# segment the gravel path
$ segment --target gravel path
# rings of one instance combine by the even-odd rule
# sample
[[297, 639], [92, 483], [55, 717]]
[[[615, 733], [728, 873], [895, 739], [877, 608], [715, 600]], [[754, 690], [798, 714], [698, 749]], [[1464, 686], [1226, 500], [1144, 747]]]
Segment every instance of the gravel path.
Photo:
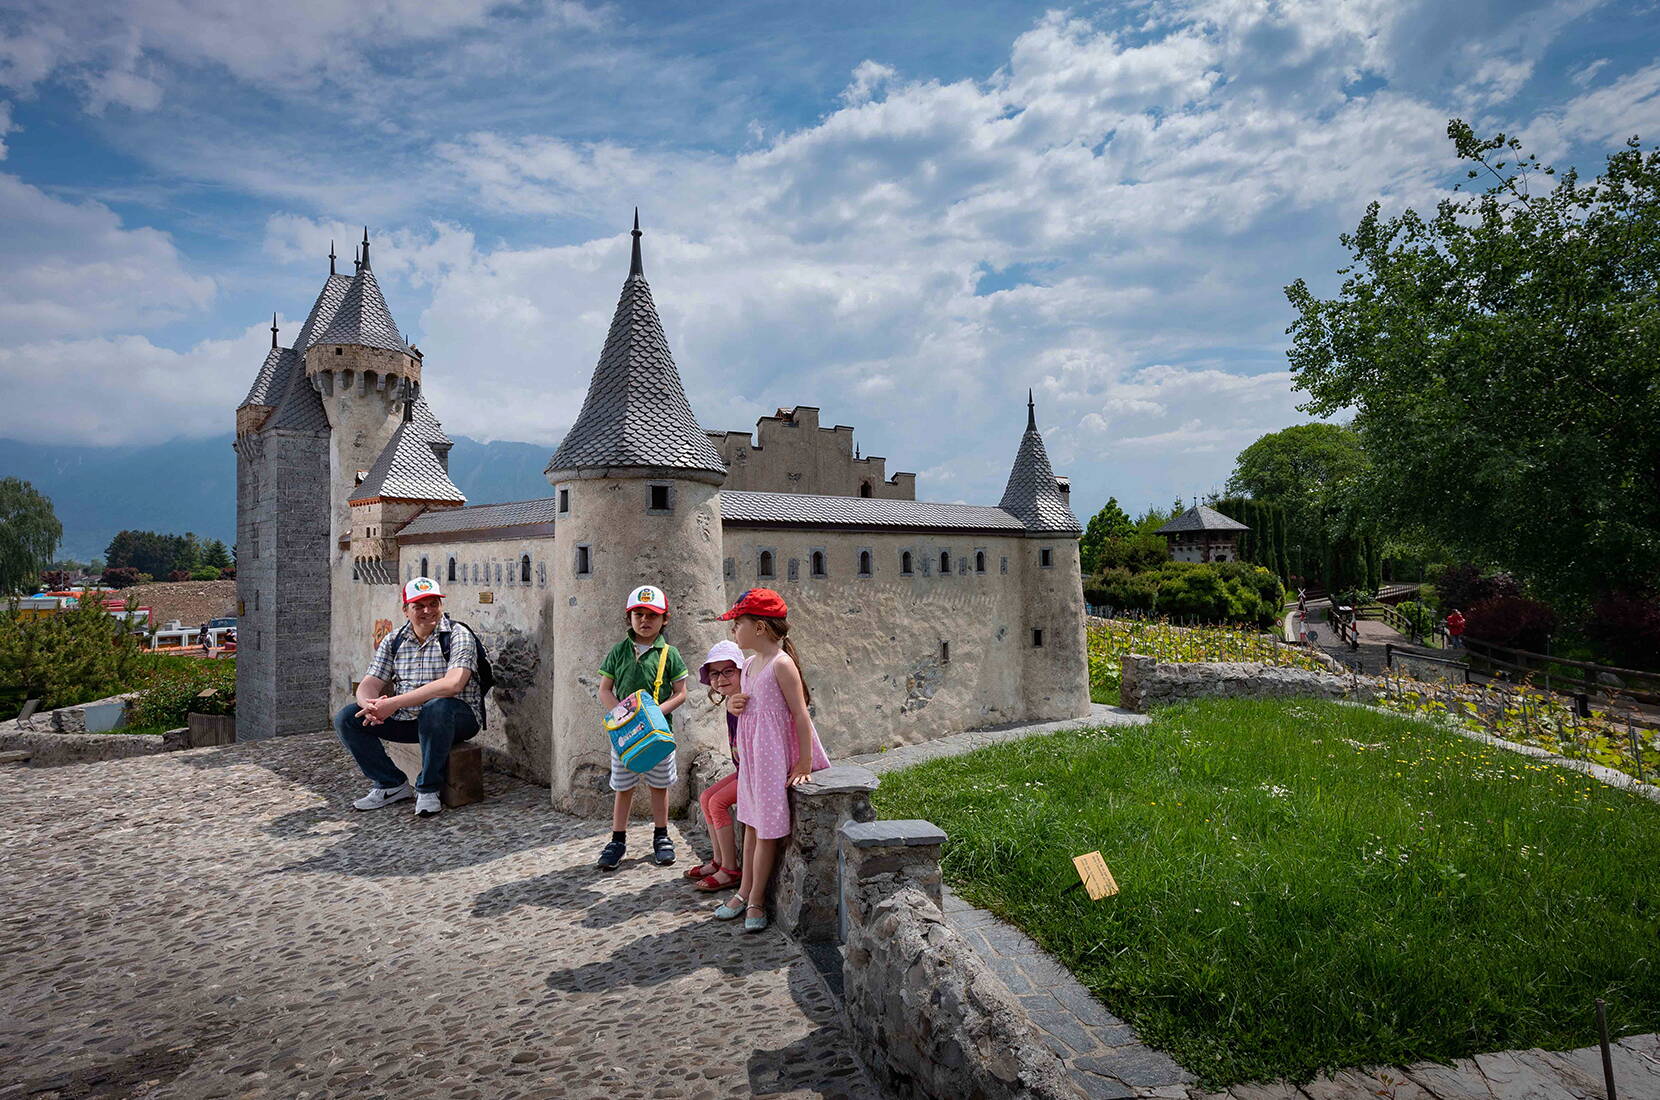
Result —
[[630, 859], [612, 876], [591, 868], [604, 828], [550, 812], [543, 789], [488, 775], [487, 801], [420, 821], [407, 803], [360, 815], [348, 803], [366, 788], [331, 737], [320, 734], [105, 763], [4, 774], [6, 815], [0, 833], [0, 984], [9, 1000], [0, 1029], [0, 1097], [224, 1097], [383, 1095], [400, 1097], [875, 1097], [844, 1042], [833, 1002], [796, 946], [776, 930], [756, 936], [706, 918], [709, 899], [680, 884], [692, 850], [677, 832], [682, 862], [663, 870], [639, 858], [649, 847], [649, 826], [631, 831]]

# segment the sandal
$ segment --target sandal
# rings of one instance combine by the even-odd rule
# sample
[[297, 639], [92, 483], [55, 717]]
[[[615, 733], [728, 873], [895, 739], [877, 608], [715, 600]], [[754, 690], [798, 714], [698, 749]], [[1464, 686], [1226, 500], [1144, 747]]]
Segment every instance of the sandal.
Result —
[[707, 863], [701, 863], [685, 871], [683, 876], [688, 880], [695, 882], [713, 875], [721, 869], [716, 861], [711, 860]]
[[[735, 869], [717, 868], [716, 872], [709, 874], [696, 883], [694, 888], [702, 892], [717, 892], [737, 885], [741, 880], [741, 872]], [[722, 882], [717, 878], [721, 875], [727, 876], [727, 881]]]
[[740, 897], [734, 899], [741, 904], [734, 906], [724, 902], [713, 911], [715, 919], [724, 921], [734, 919], [744, 914], [747, 903], [747, 899]]
[[746, 915], [744, 921], [744, 932], [749, 933], [754, 933], [762, 931], [768, 927], [769, 921], [764, 906], [746, 906], [746, 912], [758, 912], [761, 916], [754, 917]]

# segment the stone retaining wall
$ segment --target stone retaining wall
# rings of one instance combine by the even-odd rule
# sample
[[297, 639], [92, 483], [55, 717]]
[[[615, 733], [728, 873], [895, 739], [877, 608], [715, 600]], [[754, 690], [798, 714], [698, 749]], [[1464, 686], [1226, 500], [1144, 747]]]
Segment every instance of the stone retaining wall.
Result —
[[1162, 663], [1152, 657], [1132, 654], [1122, 660], [1120, 704], [1131, 711], [1144, 711], [1159, 706], [1193, 699], [1223, 697], [1234, 698], [1267, 698], [1308, 697], [1340, 699], [1351, 695], [1352, 681], [1348, 677], [1256, 662]]
[[[137, 697], [137, 693], [126, 693], [71, 706], [39, 712], [27, 718], [20, 718], [0, 723], [0, 731], [25, 731], [71, 733], [87, 733], [89, 728], [89, 711], [93, 712], [93, 731], [112, 728], [99, 720], [114, 717], [116, 727], [125, 721], [127, 707]], [[108, 713], [109, 708], [121, 707], [119, 715], [113, 716]]]
[[878, 902], [866, 921], [849, 922], [844, 987], [855, 1047], [890, 1095], [937, 1098], [982, 1097], [992, 1100], [1078, 1097], [1059, 1060], [1041, 1043], [1018, 1005], [957, 933], [948, 927], [938, 906], [918, 888], [906, 887]]
[[51, 767], [155, 754], [169, 750], [162, 735], [106, 733], [102, 734], [63, 733], [23, 730], [0, 730], [0, 751], [23, 750], [32, 754], [28, 762], [29, 767]]

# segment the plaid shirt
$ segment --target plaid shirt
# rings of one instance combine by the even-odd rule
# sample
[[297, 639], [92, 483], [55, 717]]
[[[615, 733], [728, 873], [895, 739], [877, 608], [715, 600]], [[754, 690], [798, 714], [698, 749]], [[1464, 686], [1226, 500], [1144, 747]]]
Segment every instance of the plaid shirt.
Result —
[[[478, 660], [476, 639], [469, 628], [455, 629], [447, 613], [424, 644], [419, 643], [407, 621], [383, 639], [365, 673], [365, 678], [374, 677], [387, 684], [386, 691], [389, 696], [402, 694], [438, 679], [454, 668], [466, 668], [472, 673], [459, 698], [468, 705], [482, 728], [483, 723], [482, 698], [477, 679]], [[419, 706], [401, 708], [392, 716], [394, 720], [414, 720], [418, 718]], [[450, 655], [446, 663], [440, 641], [440, 634], [450, 634]], [[389, 656], [394, 639], [402, 636], [394, 656]]]

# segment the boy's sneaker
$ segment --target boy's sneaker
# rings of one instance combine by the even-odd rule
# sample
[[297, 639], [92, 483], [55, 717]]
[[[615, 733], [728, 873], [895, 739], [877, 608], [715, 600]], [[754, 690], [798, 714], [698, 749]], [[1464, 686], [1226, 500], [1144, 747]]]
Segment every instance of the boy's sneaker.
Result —
[[665, 866], [674, 863], [676, 857], [673, 842], [667, 835], [653, 837], [653, 856], [656, 863]]
[[417, 816], [429, 817], [438, 815], [442, 809], [441, 798], [439, 792], [418, 792], [416, 796], [415, 812]]
[[374, 810], [392, 803], [415, 797], [415, 792], [407, 782], [398, 787], [390, 789], [375, 787], [366, 795], [353, 803], [354, 808], [360, 811]]
[[597, 861], [598, 868], [605, 871], [615, 870], [619, 864], [626, 850], [626, 842], [611, 840], [603, 849]]

